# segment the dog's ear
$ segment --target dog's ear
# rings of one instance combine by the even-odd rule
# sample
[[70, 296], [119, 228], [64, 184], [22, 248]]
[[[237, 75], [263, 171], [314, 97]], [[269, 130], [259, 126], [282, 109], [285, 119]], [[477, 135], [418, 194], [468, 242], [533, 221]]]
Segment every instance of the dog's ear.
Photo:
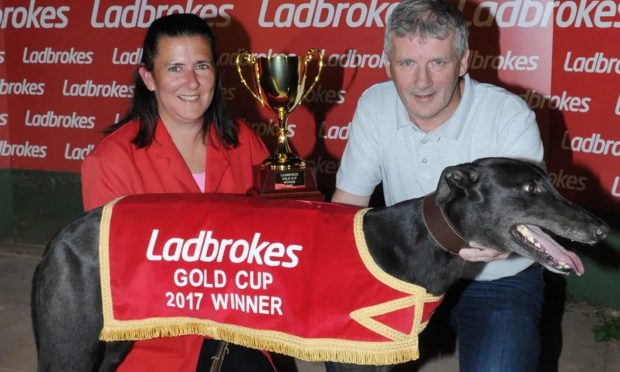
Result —
[[479, 179], [479, 174], [474, 165], [470, 164], [463, 164], [461, 165], [447, 167], [442, 173], [439, 182], [436, 193], [436, 202], [441, 205], [451, 200], [458, 195], [465, 195], [468, 200], [475, 202], [482, 200], [482, 196], [476, 186]]

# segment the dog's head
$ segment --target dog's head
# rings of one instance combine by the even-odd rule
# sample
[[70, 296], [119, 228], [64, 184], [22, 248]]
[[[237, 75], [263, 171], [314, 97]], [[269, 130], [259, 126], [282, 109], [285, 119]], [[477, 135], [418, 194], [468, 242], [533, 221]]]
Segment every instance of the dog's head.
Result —
[[607, 224], [582, 208], [563, 198], [554, 187], [544, 171], [531, 163], [505, 158], [486, 158], [470, 163], [445, 168], [438, 184], [436, 202], [444, 211], [449, 220], [467, 242], [475, 242], [502, 252], [513, 252], [532, 259], [552, 271], [567, 274], [572, 270], [580, 276], [583, 272], [583, 265], [577, 255], [565, 249], [552, 239], [549, 234], [555, 235], [585, 244], [594, 244], [604, 239], [610, 231]]

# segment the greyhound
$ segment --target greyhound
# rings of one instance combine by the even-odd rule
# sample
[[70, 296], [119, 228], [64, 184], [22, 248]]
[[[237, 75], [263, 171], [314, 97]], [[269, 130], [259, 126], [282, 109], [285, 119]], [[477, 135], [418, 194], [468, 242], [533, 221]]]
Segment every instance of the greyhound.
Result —
[[[442, 172], [436, 192], [426, 197], [404, 201], [389, 207], [371, 209], [364, 216], [363, 227], [369, 252], [378, 266], [398, 279], [425, 287], [429, 293], [437, 296], [445, 293], [450, 285], [458, 280], [466, 262], [455, 253], [469, 242], [476, 242], [484, 246], [525, 256], [556, 273], [583, 272], [583, 265], [577, 256], [561, 247], [547, 233], [554, 234], [580, 243], [592, 245], [604, 239], [609, 234], [609, 227], [595, 216], [565, 199], [554, 188], [545, 172], [533, 164], [506, 158], [484, 158], [474, 162], [448, 167]], [[103, 324], [99, 275], [98, 243], [101, 208], [84, 214], [58, 233], [50, 242], [33, 277], [32, 313], [38, 356], [38, 371], [113, 371], [131, 349], [132, 342], [100, 342], [98, 336]], [[389, 366], [367, 366], [336, 364], [336, 369], [349, 370], [387, 371]]]

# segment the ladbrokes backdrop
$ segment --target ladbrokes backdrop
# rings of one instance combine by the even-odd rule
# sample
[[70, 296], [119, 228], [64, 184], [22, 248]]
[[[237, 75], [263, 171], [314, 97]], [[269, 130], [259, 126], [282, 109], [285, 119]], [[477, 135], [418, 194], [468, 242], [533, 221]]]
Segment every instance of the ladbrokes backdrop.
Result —
[[[265, 0], [181, 0], [171, 1], [137, 0], [118, 1], [0, 0], [0, 168], [78, 172], [81, 161], [102, 138], [101, 131], [124, 114], [133, 91], [132, 75], [141, 56], [141, 44], [146, 27], [158, 16], [175, 12], [192, 12], [206, 19], [216, 32], [227, 101], [232, 115], [245, 119], [271, 146], [273, 113], [260, 107], [240, 83], [234, 63], [235, 52], [242, 47], [259, 56], [283, 52], [304, 55], [310, 47], [323, 50], [326, 65], [319, 84], [290, 116], [289, 135], [293, 148], [317, 168], [320, 187], [332, 189], [340, 157], [349, 134], [350, 122], [358, 97], [369, 85], [386, 79], [382, 54], [383, 27], [396, 2], [374, 0], [356, 1], [309, 0], [303, 1]], [[546, 145], [547, 164], [556, 186], [572, 199], [590, 208], [620, 212], [620, 202], [620, 1], [543, 0], [481, 1], [454, 1], [465, 12], [471, 31], [470, 73], [476, 79], [498, 83], [518, 94], [535, 110]]]

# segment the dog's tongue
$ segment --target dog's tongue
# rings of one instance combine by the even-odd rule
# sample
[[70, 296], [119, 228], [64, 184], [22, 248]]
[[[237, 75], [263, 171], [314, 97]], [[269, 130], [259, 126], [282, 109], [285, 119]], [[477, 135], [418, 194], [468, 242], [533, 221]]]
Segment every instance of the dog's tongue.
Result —
[[580, 258], [574, 253], [567, 250], [560, 245], [547, 234], [541, 230], [538, 226], [526, 225], [530, 230], [536, 241], [538, 241], [546, 252], [558, 261], [560, 262], [564, 262], [569, 265], [574, 272], [578, 275], [582, 275], [584, 272], [584, 267]]

